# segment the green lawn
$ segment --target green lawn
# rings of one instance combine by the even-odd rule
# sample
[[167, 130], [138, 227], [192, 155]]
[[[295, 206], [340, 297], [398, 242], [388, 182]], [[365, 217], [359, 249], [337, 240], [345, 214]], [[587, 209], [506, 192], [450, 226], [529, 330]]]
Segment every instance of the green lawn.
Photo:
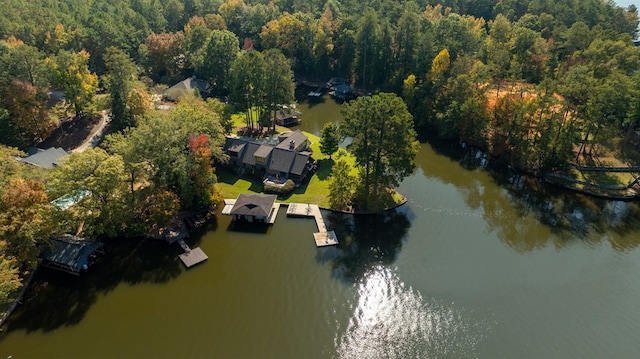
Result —
[[[234, 130], [233, 133], [238, 134], [241, 129], [246, 127], [247, 126], [246, 119], [246, 115], [243, 111], [242, 113], [237, 113], [232, 115], [231, 118]], [[290, 130], [286, 127], [280, 126], [276, 126], [276, 131], [281, 132], [285, 132]], [[254, 112], [253, 117], [257, 117], [255, 110]]]

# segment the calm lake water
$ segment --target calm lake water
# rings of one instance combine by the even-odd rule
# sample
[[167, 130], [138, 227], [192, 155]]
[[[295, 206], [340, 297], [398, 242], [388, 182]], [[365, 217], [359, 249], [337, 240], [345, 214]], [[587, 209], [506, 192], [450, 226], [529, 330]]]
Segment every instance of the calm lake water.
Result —
[[[334, 228], [342, 244], [336, 247], [316, 249], [312, 235], [316, 228], [312, 219], [287, 219], [282, 208], [273, 227], [233, 227], [228, 216], [220, 216], [202, 233], [192, 236], [189, 245], [202, 247], [210, 260], [187, 271], [178, 260], [179, 248], [156, 242], [123, 241], [108, 248], [108, 252], [86, 276], [75, 278], [44, 271], [8, 324], [0, 341], [0, 358], [263, 358], [640, 358], [640, 237], [637, 206], [628, 203], [599, 201], [550, 188], [508, 173], [497, 173], [483, 155], [462, 150], [459, 146], [433, 141], [421, 147], [415, 172], [398, 189], [410, 199], [406, 205], [386, 215], [355, 217], [324, 213], [329, 228]], [[301, 127], [317, 134], [324, 122], [338, 119], [338, 105], [327, 98], [323, 104], [300, 104], [306, 118]]]

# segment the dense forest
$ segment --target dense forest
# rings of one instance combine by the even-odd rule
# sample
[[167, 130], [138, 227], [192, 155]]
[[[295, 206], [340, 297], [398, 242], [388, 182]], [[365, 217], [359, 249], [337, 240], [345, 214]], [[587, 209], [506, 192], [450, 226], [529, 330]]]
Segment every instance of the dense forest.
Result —
[[[194, 74], [212, 82], [218, 95], [227, 95], [234, 85], [233, 62], [240, 51], [277, 49], [288, 58], [297, 77], [323, 81], [332, 76], [347, 77], [364, 92], [392, 91], [402, 95], [419, 126], [427, 126], [447, 138], [457, 138], [498, 155], [506, 155], [515, 166], [534, 172], [563, 166], [569, 159], [604, 148], [624, 149], [629, 145], [640, 117], [638, 66], [640, 55], [632, 40], [637, 35], [638, 15], [635, 6], [624, 9], [602, 0], [364, 1], [121, 0], [105, 1], [48, 0], [35, 2], [9, 0], [0, 16], [2, 107], [0, 114], [1, 142], [21, 146], [39, 142], [54, 127], [42, 103], [47, 88], [75, 88], [73, 109], [77, 116], [90, 107], [85, 92], [107, 88], [109, 49], [118, 49], [133, 61], [147, 89], [154, 83], [172, 84]], [[71, 77], [68, 66], [86, 67], [85, 72]], [[242, 77], [257, 66], [246, 61]], [[123, 128], [132, 123], [130, 119], [121, 119]], [[22, 108], [25, 103], [32, 103], [28, 110]]]
[[[533, 173], [545, 173], [605, 152], [630, 158], [637, 152], [640, 117], [640, 49], [632, 43], [638, 32], [638, 12], [634, 6], [624, 9], [604, 0], [430, 0], [401, 1], [383, 0], [246, 0], [5, 0], [0, 15], [0, 144], [0, 166], [0, 301], [19, 286], [19, 272], [33, 268], [38, 245], [50, 234], [81, 227], [88, 234], [120, 235], [141, 233], [171, 217], [179, 208], [202, 208], [215, 200], [213, 164], [224, 160], [220, 146], [229, 112], [246, 112], [249, 126], [256, 108], [267, 114], [273, 103], [285, 103], [292, 95], [292, 89], [280, 83], [294, 75], [299, 79], [322, 82], [333, 76], [345, 77], [363, 93], [392, 92], [401, 95], [417, 127], [476, 147], [503, 158], [515, 167]], [[64, 123], [89, 118], [102, 111], [110, 112], [112, 133], [99, 148], [72, 155], [62, 166], [46, 173], [11, 160], [18, 150], [42, 142]], [[228, 107], [217, 101], [189, 97], [169, 113], [155, 114], [151, 103], [158, 84], [170, 85], [193, 75], [211, 82], [214, 96], [228, 98]], [[72, 211], [51, 211], [51, 199], [89, 189], [93, 196]], [[52, 107], [49, 94], [54, 88], [64, 92], [65, 101]]]

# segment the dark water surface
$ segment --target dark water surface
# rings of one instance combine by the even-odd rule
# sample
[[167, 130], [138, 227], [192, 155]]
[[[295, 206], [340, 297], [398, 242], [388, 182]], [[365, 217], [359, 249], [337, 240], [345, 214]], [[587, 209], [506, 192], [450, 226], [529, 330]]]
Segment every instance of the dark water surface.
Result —
[[[233, 228], [227, 216], [220, 216], [204, 233], [191, 239], [190, 245], [202, 247], [210, 260], [190, 270], [184, 270], [177, 257], [180, 248], [156, 242], [131, 243], [114, 247], [86, 276], [78, 279], [41, 271], [38, 283], [9, 322], [0, 341], [0, 358], [231, 358], [640, 358], [640, 260], [637, 206], [629, 203], [598, 201], [551, 188], [508, 173], [495, 174], [484, 156], [446, 144], [434, 142], [421, 146], [417, 171], [398, 188], [410, 201], [396, 211], [380, 216], [355, 217], [324, 213], [329, 228], [334, 228], [341, 242], [339, 247], [316, 249], [311, 235], [316, 229], [312, 219], [287, 219], [282, 208], [274, 226], [261, 228]], [[300, 105], [306, 116], [302, 128], [318, 133], [323, 121], [337, 120], [338, 106], [330, 100], [314, 106]]]

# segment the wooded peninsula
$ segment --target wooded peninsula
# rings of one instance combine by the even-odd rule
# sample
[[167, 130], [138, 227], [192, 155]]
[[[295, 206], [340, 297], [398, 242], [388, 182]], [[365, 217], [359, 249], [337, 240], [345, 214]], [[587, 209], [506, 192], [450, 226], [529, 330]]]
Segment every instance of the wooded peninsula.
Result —
[[[568, 184], [598, 181], [606, 188], [625, 182], [614, 175], [588, 179], [579, 168], [608, 168], [610, 173], [638, 166], [640, 159], [640, 49], [638, 41], [638, 8], [622, 8], [606, 0], [370, 0], [245, 0], [5, 0], [0, 17], [0, 312], [21, 287], [23, 278], [37, 267], [41, 251], [55, 235], [76, 234], [91, 238], [138, 237], [169, 223], [182, 211], [205, 212], [223, 200], [216, 173], [230, 162], [229, 136], [239, 133], [259, 137], [277, 134], [276, 119], [285, 106], [294, 102], [295, 83], [324, 84], [329, 78], [341, 78], [354, 99], [343, 104], [343, 121], [323, 128], [318, 154], [330, 157], [332, 165], [327, 195], [332, 208], [378, 210], [385, 207], [394, 187], [413, 170], [417, 133], [429, 132], [479, 149], [521, 171]], [[335, 156], [341, 138], [354, 139], [346, 155]], [[95, 134], [88, 146], [85, 142], [86, 129], [103, 128], [107, 135]], [[183, 83], [184, 93], [170, 92]]]

